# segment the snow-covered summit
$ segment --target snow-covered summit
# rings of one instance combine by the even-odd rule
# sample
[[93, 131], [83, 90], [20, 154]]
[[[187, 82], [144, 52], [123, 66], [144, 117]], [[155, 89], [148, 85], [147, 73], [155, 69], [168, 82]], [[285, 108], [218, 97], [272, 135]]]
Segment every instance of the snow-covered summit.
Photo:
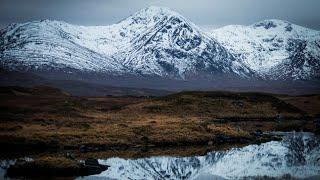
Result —
[[213, 30], [209, 33], [221, 43], [239, 59], [241, 59], [246, 65], [260, 74], [260, 75], [274, 79], [289, 79], [308, 79], [308, 78], [319, 75], [320, 59], [320, 32], [293, 24], [287, 21], [273, 19], [271, 20], [265, 20], [249, 26], [231, 25], [218, 29]]
[[145, 17], [154, 19], [155, 21], [156, 19], [156, 17], [163, 16], [179, 16], [183, 17], [180, 14], [170, 9], [170, 8], [158, 6], [149, 6], [149, 7], [142, 9], [135, 13], [131, 16], [128, 18], [133, 17], [138, 17], [145, 18]]
[[203, 33], [197, 26], [177, 13], [165, 8], [153, 7], [149, 7], [138, 12], [118, 24], [114, 25], [112, 29], [117, 29], [120, 35], [125, 38], [121, 45], [118, 44], [121, 50], [115, 53], [113, 57], [123, 62], [124, 66], [131, 68], [135, 71], [147, 74], [154, 74], [162, 76], [176, 77], [180, 77], [184, 78], [191, 74], [196, 75], [199, 71], [213, 73], [229, 73], [244, 77], [250, 76], [252, 72], [245, 66], [235, 60], [233, 56], [212, 38]]

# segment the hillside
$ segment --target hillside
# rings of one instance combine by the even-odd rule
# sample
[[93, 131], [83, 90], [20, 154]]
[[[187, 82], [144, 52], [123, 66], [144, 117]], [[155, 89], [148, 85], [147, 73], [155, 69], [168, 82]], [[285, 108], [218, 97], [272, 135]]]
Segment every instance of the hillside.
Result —
[[235, 120], [244, 118], [253, 119], [263, 119], [270, 118], [277, 119], [277, 117], [286, 118], [302, 117], [304, 112], [295, 107], [280, 100], [274, 96], [262, 93], [243, 93], [221, 92], [198, 92], [184, 92], [154, 99], [153, 101], [137, 105], [134, 110], [137, 111], [138, 109], [146, 113], [151, 113], [155, 115], [165, 115], [183, 117], [198, 117], [212, 119], [235, 119]]

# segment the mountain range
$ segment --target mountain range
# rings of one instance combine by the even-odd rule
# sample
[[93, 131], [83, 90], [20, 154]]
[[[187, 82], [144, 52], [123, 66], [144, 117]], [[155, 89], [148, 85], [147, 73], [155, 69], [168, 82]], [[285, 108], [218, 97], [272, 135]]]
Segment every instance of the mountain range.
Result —
[[318, 81], [320, 69], [320, 32], [279, 20], [267, 20], [248, 26], [232, 25], [218, 29], [204, 30], [177, 13], [167, 8], [153, 6], [141, 10], [116, 24], [108, 26], [78, 26], [59, 21], [45, 20], [10, 25], [0, 31], [0, 67], [5, 70], [35, 73], [49, 79], [74, 79], [97, 83], [123, 86], [163, 88], [165, 86], [170, 89], [237, 87], [245, 87], [259, 84], [263, 86], [275, 82], [294, 84], [308, 81]]

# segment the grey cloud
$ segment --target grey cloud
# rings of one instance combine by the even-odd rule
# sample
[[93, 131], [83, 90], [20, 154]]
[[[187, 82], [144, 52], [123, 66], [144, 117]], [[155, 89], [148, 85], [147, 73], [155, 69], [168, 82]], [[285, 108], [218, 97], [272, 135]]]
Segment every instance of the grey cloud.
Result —
[[280, 19], [287, 20], [300, 25], [316, 29], [320, 29], [320, 14], [318, 9], [320, 6], [320, 0], [54, 0], [0, 0], [0, 27], [3, 27], [13, 22], [22, 22], [43, 19], [51, 19], [62, 20], [73, 24], [90, 25], [106, 25], [115, 23], [141, 9], [151, 5], [168, 7], [178, 12], [198, 25], [208, 25], [216, 27], [231, 24], [243, 24], [247, 25], [265, 19]]

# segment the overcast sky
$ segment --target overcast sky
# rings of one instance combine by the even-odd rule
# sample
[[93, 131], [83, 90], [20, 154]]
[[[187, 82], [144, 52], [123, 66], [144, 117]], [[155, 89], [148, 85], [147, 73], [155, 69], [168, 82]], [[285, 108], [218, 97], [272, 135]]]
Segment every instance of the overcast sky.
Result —
[[241, 24], [248, 25], [261, 20], [273, 18], [287, 20], [300, 25], [320, 30], [320, 0], [0, 0], [0, 28], [4, 27], [10, 23], [15, 22], [24, 22], [32, 20], [49, 19], [62, 20], [73, 24], [88, 25], [106, 25], [115, 23], [125, 18], [140, 9], [153, 5], [167, 7], [178, 12], [195, 23], [195, 24], [216, 27], [232, 24]]

